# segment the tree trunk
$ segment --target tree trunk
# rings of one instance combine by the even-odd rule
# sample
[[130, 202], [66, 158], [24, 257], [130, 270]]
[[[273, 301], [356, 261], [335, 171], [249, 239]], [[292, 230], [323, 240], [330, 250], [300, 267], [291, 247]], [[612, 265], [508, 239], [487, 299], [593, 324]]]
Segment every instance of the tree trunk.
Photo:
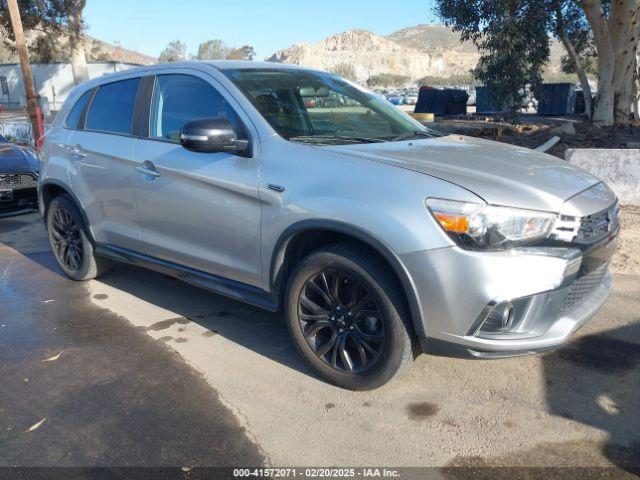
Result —
[[82, 12], [86, 4], [86, 0], [70, 0], [68, 15], [69, 41], [72, 71], [74, 78], [74, 82], [76, 85], [88, 80], [89, 78], [86, 56], [84, 48], [84, 41], [83, 36], [84, 26], [82, 18]]
[[592, 94], [590, 85], [586, 74], [579, 57], [572, 43], [566, 34], [565, 29], [565, 25], [561, 3], [555, 2], [556, 24], [557, 34], [561, 40], [574, 67], [584, 93], [585, 108], [585, 112], [588, 118], [591, 119], [593, 114], [592, 105]]
[[614, 116], [616, 123], [628, 122], [631, 109], [632, 94], [636, 60], [636, 49], [640, 32], [640, 2], [636, 0], [624, 0], [612, 3], [611, 16], [609, 20], [611, 35], [615, 58], [614, 81]]
[[635, 120], [640, 120], [640, 46], [636, 50], [636, 65], [634, 77], [634, 85], [632, 103], [632, 112], [633, 110]]
[[87, 63], [86, 56], [82, 42], [81, 40], [80, 42], [73, 44], [70, 41], [71, 59], [71, 63], [74, 80], [74, 84], [76, 85], [89, 80], [88, 68]]
[[595, 122], [604, 125], [612, 125], [614, 122], [613, 107], [614, 109], [614, 91], [613, 86], [615, 62], [614, 51], [608, 24], [602, 5], [600, 0], [583, 0], [582, 5], [593, 32], [594, 40], [598, 55], [598, 91], [595, 102], [593, 120]]
[[[615, 63], [613, 59], [613, 51], [605, 45], [610, 42], [604, 42], [605, 44], [598, 47], [598, 69], [599, 73], [598, 84], [598, 92], [595, 101], [594, 113], [592, 118], [594, 122], [604, 125], [612, 125], [614, 122], [614, 113], [615, 95], [613, 87]], [[608, 50], [609, 55], [605, 54]]]
[[573, 63], [582, 88], [583, 89], [585, 105], [585, 112], [588, 118], [592, 118], [593, 113], [592, 108], [592, 91], [588, 79], [581, 62], [577, 54], [573, 45], [567, 37], [562, 33], [561, 38], [570, 59]]
[[599, 73], [598, 92], [595, 105], [593, 121], [605, 125], [628, 122], [631, 109], [633, 82], [633, 73], [635, 62], [634, 55], [640, 39], [640, 0], [618, 0], [610, 3], [609, 19], [605, 14], [600, 0], [583, 0], [581, 3], [593, 32], [596, 47], [598, 55], [598, 69]]

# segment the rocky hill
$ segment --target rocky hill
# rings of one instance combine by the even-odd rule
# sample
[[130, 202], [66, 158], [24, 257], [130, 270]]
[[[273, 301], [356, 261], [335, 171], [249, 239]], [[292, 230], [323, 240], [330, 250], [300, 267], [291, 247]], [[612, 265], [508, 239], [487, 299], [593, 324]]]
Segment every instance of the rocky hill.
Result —
[[315, 44], [299, 44], [275, 53], [267, 60], [276, 62], [299, 64], [314, 68], [330, 71], [341, 65], [352, 65], [358, 81], [364, 81], [370, 77], [380, 74], [395, 74], [406, 75], [413, 79], [419, 78], [426, 75], [446, 75], [447, 65], [442, 58], [417, 49], [409, 48], [395, 41], [364, 30], [353, 30], [333, 35]]
[[104, 60], [113, 61], [143, 65], [147, 65], [157, 63], [157, 58], [148, 56], [136, 51], [124, 48], [119, 45], [115, 45], [93, 38], [85, 34], [85, 49], [88, 60]]
[[[136, 64], [137, 65], [147, 65], [157, 63], [157, 58], [148, 56], [136, 51], [124, 48], [121, 46], [108, 43], [92, 37], [88, 35], [84, 35], [84, 47], [87, 59], [90, 62], [111, 61]], [[11, 50], [4, 42], [0, 42], [0, 63], [18, 63], [19, 60], [15, 51]], [[64, 35], [57, 37], [61, 47], [61, 51], [57, 54], [54, 54], [50, 61], [68, 61], [68, 38]], [[31, 49], [38, 38], [46, 35], [44, 32], [31, 30], [26, 33], [27, 43]], [[32, 63], [38, 63], [38, 58], [32, 56]]]
[[[333, 35], [315, 44], [301, 43], [277, 52], [266, 60], [275, 62], [297, 64], [324, 70], [333, 71], [345, 64], [353, 66], [358, 82], [364, 82], [372, 76], [383, 74], [393, 74], [407, 76], [413, 81], [428, 76], [448, 78], [454, 76], [467, 74], [475, 67], [480, 56], [474, 45], [468, 42], [461, 43], [460, 35], [443, 25], [419, 25], [397, 31], [385, 37], [363, 30], [353, 30]], [[559, 71], [560, 58], [562, 54], [562, 48], [556, 41], [552, 48], [551, 70], [554, 74]]]

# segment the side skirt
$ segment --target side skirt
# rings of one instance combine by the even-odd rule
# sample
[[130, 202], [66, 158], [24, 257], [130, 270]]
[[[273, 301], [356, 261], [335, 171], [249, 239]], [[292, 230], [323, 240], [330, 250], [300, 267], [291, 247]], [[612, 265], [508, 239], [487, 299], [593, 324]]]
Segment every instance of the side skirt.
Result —
[[136, 252], [110, 245], [98, 244], [96, 248], [96, 254], [102, 257], [150, 269], [176, 278], [209, 291], [267, 310], [274, 312], [279, 310], [279, 296], [250, 285], [210, 274], [177, 264], [152, 257]]

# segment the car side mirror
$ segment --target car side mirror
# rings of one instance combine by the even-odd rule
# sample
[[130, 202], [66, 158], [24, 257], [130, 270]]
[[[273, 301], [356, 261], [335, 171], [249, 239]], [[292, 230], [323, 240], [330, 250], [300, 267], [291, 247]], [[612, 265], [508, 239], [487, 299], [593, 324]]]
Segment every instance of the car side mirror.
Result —
[[248, 149], [249, 143], [247, 140], [239, 140], [232, 124], [225, 118], [206, 118], [188, 122], [182, 128], [180, 134], [180, 143], [186, 149], [197, 152], [206, 153], [213, 153], [224, 152], [238, 154], [242, 154]]

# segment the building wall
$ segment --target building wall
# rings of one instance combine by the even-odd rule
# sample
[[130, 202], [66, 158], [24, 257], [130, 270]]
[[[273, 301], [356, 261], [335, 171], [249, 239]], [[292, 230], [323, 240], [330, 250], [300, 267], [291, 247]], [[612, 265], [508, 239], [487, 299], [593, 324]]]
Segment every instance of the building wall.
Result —
[[[61, 107], [67, 96], [74, 86], [71, 63], [52, 63], [50, 64], [32, 64], [31, 67], [35, 82], [36, 89], [40, 96], [47, 98], [51, 110], [57, 110]], [[25, 97], [21, 70], [19, 64], [0, 64], [0, 77], [6, 76], [9, 95], [3, 94], [0, 89], [0, 103], [6, 107], [25, 106]], [[116, 62], [93, 62], [88, 64], [89, 76], [92, 79], [106, 74], [133, 68], [139, 65]]]

